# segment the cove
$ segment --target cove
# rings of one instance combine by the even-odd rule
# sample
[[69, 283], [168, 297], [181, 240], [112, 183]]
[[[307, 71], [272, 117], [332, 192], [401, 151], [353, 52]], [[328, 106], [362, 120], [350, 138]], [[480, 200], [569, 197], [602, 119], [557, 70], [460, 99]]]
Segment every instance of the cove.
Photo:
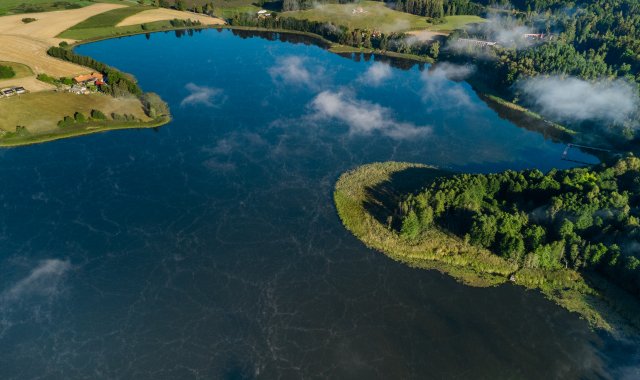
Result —
[[[365, 247], [341, 226], [330, 196], [340, 173], [364, 163], [387, 160], [421, 162], [457, 171], [490, 172], [508, 169], [569, 167], [574, 164], [560, 159], [564, 146], [502, 119], [476, 96], [468, 84], [426, 75], [418, 66], [370, 70], [378, 62], [374, 56], [356, 61], [335, 55], [309, 43], [289, 43], [226, 30], [142, 35], [82, 45], [76, 51], [135, 75], [145, 90], [157, 92], [171, 107], [174, 121], [156, 130], [119, 131], [2, 151], [0, 171], [6, 183], [0, 190], [3, 208], [0, 229], [0, 378], [301, 378], [615, 378], [633, 373], [638, 349], [589, 330], [587, 323], [534, 293], [510, 286], [482, 289], [467, 287], [437, 272], [411, 269]], [[595, 158], [576, 153], [582, 161]]]

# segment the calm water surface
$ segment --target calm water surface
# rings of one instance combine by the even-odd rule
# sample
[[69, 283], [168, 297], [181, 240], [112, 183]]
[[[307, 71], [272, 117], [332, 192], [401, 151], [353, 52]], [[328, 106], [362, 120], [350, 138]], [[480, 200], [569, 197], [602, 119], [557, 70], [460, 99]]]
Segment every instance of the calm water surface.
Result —
[[[586, 323], [534, 293], [510, 286], [487, 289], [468, 288], [439, 273], [408, 268], [364, 247], [341, 226], [331, 202], [332, 187], [340, 173], [363, 163], [386, 160], [420, 161], [456, 170], [486, 172], [507, 169], [568, 167], [559, 159], [564, 147], [501, 119], [480, 100], [465, 82], [454, 82], [434, 71], [430, 76], [416, 67], [401, 71], [364, 58], [359, 62], [334, 55], [315, 46], [234, 36], [232, 32], [211, 30], [178, 38], [171, 32], [105, 41], [80, 47], [77, 51], [136, 75], [144, 89], [159, 93], [171, 106], [175, 121], [159, 130], [119, 131], [0, 152], [3, 183], [0, 193], [0, 379], [85, 379], [393, 378], [613, 378], [638, 376], [635, 348], [590, 331]], [[578, 153], [575, 158], [594, 160]]]

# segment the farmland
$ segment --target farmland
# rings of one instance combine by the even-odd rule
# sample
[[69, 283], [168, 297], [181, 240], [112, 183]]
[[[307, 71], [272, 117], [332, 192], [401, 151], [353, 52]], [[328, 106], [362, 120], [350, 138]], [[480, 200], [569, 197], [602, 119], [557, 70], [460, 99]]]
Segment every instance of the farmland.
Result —
[[427, 18], [393, 10], [381, 2], [369, 1], [364, 1], [359, 3], [343, 4], [326, 4], [317, 6], [312, 9], [297, 11], [284, 12], [282, 16], [321, 22], [332, 22], [339, 25], [343, 25], [351, 29], [376, 29], [384, 33], [399, 32], [405, 32], [411, 30], [450, 31], [460, 28], [469, 23], [483, 22], [485, 20], [477, 16], [446, 16], [443, 23], [433, 23]]
[[63, 1], [41, 0], [31, 0], [27, 1], [23, 0], [3, 0], [0, 4], [0, 16], [10, 14], [19, 14], [39, 12], [73, 9], [90, 5], [95, 3], [94, 1], [84, 0], [69, 0]]
[[91, 17], [71, 27], [58, 35], [59, 38], [77, 40], [82, 40], [102, 38], [135, 33], [139, 33], [143, 31], [151, 31], [167, 29], [173, 28], [168, 20], [177, 19], [187, 19], [198, 21], [204, 25], [217, 25], [224, 24], [223, 20], [217, 18], [196, 14], [161, 8], [157, 8], [142, 6], [133, 6], [124, 8], [114, 9]]
[[394, 32], [399, 32], [418, 29], [424, 29], [428, 27], [427, 18], [396, 11], [389, 8], [382, 2], [365, 1], [360, 3], [342, 4], [327, 4], [318, 6], [313, 9], [285, 12], [281, 14], [285, 17], [291, 17], [295, 18], [321, 22], [332, 22], [336, 24], [343, 25], [351, 29], [376, 29], [385, 33]]
[[[0, 17], [0, 62], [12, 68], [16, 75], [0, 81], [0, 87], [23, 87], [30, 93], [0, 98], [0, 113], [4, 117], [0, 120], [1, 146], [11, 146], [35, 143], [112, 129], [152, 127], [166, 123], [170, 118], [167, 111], [151, 118], [146, 115], [140, 99], [135, 96], [121, 94], [115, 97], [100, 93], [81, 95], [68, 92], [63, 88], [53, 91], [61, 82], [55, 82], [55, 78], [75, 76], [93, 71], [93, 69], [49, 56], [46, 50], [63, 42], [71, 43], [93, 37], [109, 37], [114, 30], [118, 33], [133, 33], [141, 31], [141, 25], [135, 25], [135, 19], [126, 26], [115, 27], [137, 13], [153, 12], [144, 16], [146, 21], [151, 21], [149, 25], [168, 28], [172, 25], [167, 21], [153, 21], [177, 18], [186, 19], [193, 18], [191, 13], [174, 11], [154, 13], [155, 8], [139, 6], [129, 7], [122, 4], [96, 3], [82, 7], [50, 12], [29, 13], [29, 18], [35, 19], [28, 23], [22, 21], [23, 15], [11, 15]], [[80, 116], [80, 121], [74, 121], [63, 126], [57, 124], [63, 118], [91, 114], [92, 110], [98, 110], [107, 117], [96, 119], [90, 119]], [[53, 79], [47, 83], [37, 79], [36, 74], [45, 74]], [[205, 16], [213, 23], [221, 23], [221, 20]]]
[[28, 126], [29, 131], [33, 134], [43, 133], [57, 128], [57, 122], [67, 116], [73, 116], [75, 112], [80, 112], [88, 116], [92, 109], [97, 109], [108, 115], [114, 112], [121, 114], [131, 114], [145, 121], [151, 120], [144, 113], [139, 101], [135, 98], [115, 98], [102, 94], [77, 95], [69, 93], [46, 91], [44, 92], [26, 94], [0, 100], [0, 112], [3, 116], [0, 120], [0, 129], [11, 132], [18, 125]]

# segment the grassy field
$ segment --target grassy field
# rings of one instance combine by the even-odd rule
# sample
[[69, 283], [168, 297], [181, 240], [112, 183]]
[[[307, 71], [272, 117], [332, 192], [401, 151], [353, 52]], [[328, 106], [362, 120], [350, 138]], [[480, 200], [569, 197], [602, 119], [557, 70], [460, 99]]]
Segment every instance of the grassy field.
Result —
[[[338, 214], [344, 226], [367, 246], [382, 252], [391, 258], [414, 267], [437, 270], [447, 274], [466, 284], [474, 286], [491, 286], [509, 282], [532, 289], [538, 289], [547, 297], [566, 309], [577, 313], [595, 327], [622, 335], [630, 331], [630, 323], [638, 325], [628, 318], [621, 319], [614, 305], [622, 305], [604, 291], [591, 288], [578, 272], [570, 270], [545, 271], [533, 269], [520, 268], [485, 249], [472, 246], [456, 236], [436, 228], [430, 229], [414, 240], [404, 239], [394, 230], [387, 227], [381, 219], [393, 214], [393, 205], [397, 205], [398, 196], [426, 185], [433, 179], [448, 173], [420, 164], [388, 162], [363, 165], [342, 175], [336, 183], [334, 194], [334, 200]], [[402, 182], [414, 181], [408, 184]]]
[[478, 16], [470, 15], [458, 15], [454, 16], [447, 16], [444, 18], [445, 22], [441, 24], [437, 24], [429, 25], [428, 29], [434, 31], [443, 31], [449, 32], [454, 30], [463, 28], [466, 25], [474, 23], [483, 23], [487, 21], [487, 20]]
[[[386, 7], [384, 3], [371, 1], [364, 1], [359, 3], [343, 4], [327, 4], [318, 6], [312, 9], [299, 11], [284, 12], [281, 16], [323, 22], [331, 22], [351, 28], [378, 30], [386, 33], [391, 32], [398, 32], [417, 29], [425, 29], [430, 25], [426, 22], [426, 18], [402, 12], [399, 12]], [[354, 9], [362, 7], [364, 13], [353, 13]]]
[[47, 91], [16, 96], [8, 98], [0, 98], [0, 112], [3, 116], [0, 120], [0, 129], [9, 132], [14, 132], [17, 125], [25, 126], [33, 134], [42, 133], [57, 129], [57, 122], [66, 116], [71, 116], [78, 111], [88, 116], [92, 109], [97, 109], [108, 115], [114, 112], [121, 114], [131, 114], [148, 122], [149, 118], [144, 113], [140, 101], [135, 98], [115, 98], [102, 94], [78, 95], [70, 93]]
[[[256, 5], [258, 2], [254, 0], [184, 0], [184, 4], [189, 8], [200, 5], [202, 6], [207, 3], [213, 3], [214, 13], [217, 17], [227, 18], [231, 18], [236, 15], [240, 14], [249, 13], [256, 14], [254, 13], [262, 8]], [[270, 6], [270, 2], [266, 2], [264, 6], [267, 9], [279, 9], [279, 6]], [[175, 0], [167, 0], [169, 4], [175, 4]]]
[[119, 8], [95, 15], [71, 27], [58, 35], [59, 38], [73, 39], [78, 40], [93, 38], [102, 34], [107, 35], [111, 35], [112, 33], [108, 31], [113, 28], [125, 19], [142, 11], [153, 9], [154, 8], [143, 6], [133, 6], [131, 7]]
[[[285, 12], [281, 15], [295, 18], [323, 22], [331, 22], [351, 28], [368, 29], [376, 29], [386, 33], [393, 32], [401, 32], [426, 29], [436, 31], [449, 31], [460, 28], [467, 24], [487, 21], [477, 16], [447, 16], [443, 24], [430, 24], [425, 17], [418, 16], [389, 9], [383, 2], [363, 1], [359, 3], [345, 4], [325, 4], [312, 9], [297, 11]], [[353, 13], [354, 9], [362, 7], [365, 13]]]
[[69, 38], [81, 40], [91, 40], [114, 37], [145, 32], [151, 32], [171, 29], [172, 27], [169, 21], [158, 21], [156, 22], [148, 23], [144, 26], [148, 29], [143, 29], [142, 25], [133, 25], [118, 27], [112, 27], [92, 28], [82, 29], [65, 32], [61, 35], [65, 38]]
[[104, 121], [91, 121], [42, 133], [21, 135], [19, 134], [10, 135], [0, 138], [0, 147], [6, 148], [37, 144], [68, 138], [122, 129], [146, 129], [159, 127], [171, 121], [171, 117], [164, 117], [144, 122], [138, 122]]
[[[170, 117], [161, 118], [154, 120], [144, 114], [140, 101], [135, 98], [115, 98], [102, 94], [78, 95], [67, 93], [47, 91], [16, 96], [9, 98], [0, 98], [0, 114], [4, 115], [0, 120], [0, 128], [3, 132], [0, 142], [0, 147], [8, 147], [26, 145], [117, 129], [150, 128], [160, 126], [170, 121]], [[56, 123], [65, 116], [73, 116], [75, 112], [80, 112], [88, 117], [93, 109], [98, 109], [108, 116], [108, 120], [101, 121], [93, 120], [59, 128]], [[121, 114], [132, 114], [143, 121], [115, 121], [110, 118], [112, 111]], [[16, 133], [16, 125], [26, 126], [26, 133]]]
[[223, 19], [228, 19], [232, 18], [237, 15], [249, 13], [254, 14], [262, 8], [250, 4], [248, 5], [230, 6], [218, 7], [214, 8], [214, 14], [218, 17], [225, 18]]

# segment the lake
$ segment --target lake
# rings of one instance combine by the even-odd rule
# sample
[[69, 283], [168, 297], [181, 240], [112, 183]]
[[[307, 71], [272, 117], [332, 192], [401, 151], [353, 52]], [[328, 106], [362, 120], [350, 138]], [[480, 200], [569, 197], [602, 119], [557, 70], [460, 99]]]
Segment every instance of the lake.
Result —
[[[473, 68], [450, 66], [431, 71], [407, 63], [390, 66], [374, 56], [342, 57], [295, 37], [210, 30], [192, 33], [161, 33], [109, 40], [81, 46], [76, 51], [135, 75], [144, 90], [156, 92], [171, 105], [174, 121], [158, 130], [118, 131], [1, 151], [0, 284], [0, 377], [4, 379], [119, 378], [151, 379], [338, 378], [531, 378], [617, 378], [638, 375], [638, 348], [589, 330], [587, 323], [532, 291], [508, 285], [487, 289], [468, 288], [437, 272], [409, 268], [363, 246], [341, 226], [331, 199], [334, 183], [342, 172], [364, 163], [389, 160], [420, 162], [460, 171], [489, 172], [507, 169], [570, 167], [572, 163], [559, 159], [565, 147], [498, 117], [461, 78]], [[574, 159], [595, 161], [593, 157], [574, 151]]]

